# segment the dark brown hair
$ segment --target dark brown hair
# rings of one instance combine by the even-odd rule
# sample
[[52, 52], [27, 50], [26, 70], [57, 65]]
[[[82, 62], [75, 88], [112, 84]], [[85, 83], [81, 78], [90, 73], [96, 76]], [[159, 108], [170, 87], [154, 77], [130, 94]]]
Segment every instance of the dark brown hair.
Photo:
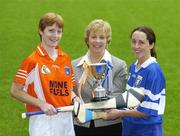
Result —
[[134, 29], [133, 30], [131, 33], [130, 38], [132, 38], [132, 34], [136, 31], [138, 31], [142, 32], [146, 34], [147, 40], [148, 40], [150, 45], [154, 44], [153, 48], [151, 50], [151, 56], [157, 58], [157, 55], [155, 49], [156, 37], [154, 32], [150, 27], [144, 26], [140, 26]]

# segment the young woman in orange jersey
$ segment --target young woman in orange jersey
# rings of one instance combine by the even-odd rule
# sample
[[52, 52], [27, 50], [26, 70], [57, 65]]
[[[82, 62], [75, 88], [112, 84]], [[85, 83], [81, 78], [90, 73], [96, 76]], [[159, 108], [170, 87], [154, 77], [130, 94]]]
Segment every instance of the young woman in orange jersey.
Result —
[[[125, 87], [127, 79], [127, 74], [126, 70], [127, 66], [125, 61], [114, 56], [110, 54], [107, 48], [111, 40], [111, 33], [112, 35], [111, 27], [109, 23], [101, 19], [96, 19], [91, 22], [90, 22], [85, 31], [85, 34], [84, 39], [88, 49], [87, 53], [83, 56], [77, 59], [72, 62], [76, 80], [78, 81], [80, 80], [84, 70], [83, 69], [83, 62], [85, 61], [90, 64], [103, 62], [108, 64], [108, 71], [106, 75], [104, 76], [106, 77], [102, 85], [106, 90], [106, 94], [111, 98], [117, 96], [125, 91]], [[82, 124], [75, 122], [75, 131], [77, 136], [82, 136], [86, 135], [90, 136], [93, 135], [102, 135], [106, 134], [107, 135], [116, 136], [116, 135], [120, 136], [121, 132], [121, 119], [116, 119], [118, 120], [111, 121], [97, 120]], [[88, 76], [86, 81], [82, 88], [81, 92], [83, 101], [86, 103], [91, 101], [92, 97], [91, 93], [96, 88], [95, 83], [92, 77]]]
[[71, 64], [71, 61], [68, 55], [62, 51], [58, 44], [61, 39], [63, 30], [64, 23], [63, 18], [59, 15], [55, 13], [47, 13], [40, 19], [39, 24], [39, 33], [41, 41], [34, 52], [24, 60], [18, 70], [13, 83], [11, 91], [11, 95], [23, 102], [26, 103], [26, 108], [28, 112], [41, 110], [46, 114], [34, 116], [31, 116], [29, 122], [29, 132], [30, 136], [75, 136], [73, 124], [72, 113], [70, 112], [61, 112], [57, 113], [56, 107], [67, 106], [72, 104], [72, 100], [75, 95], [72, 90], [76, 84]]

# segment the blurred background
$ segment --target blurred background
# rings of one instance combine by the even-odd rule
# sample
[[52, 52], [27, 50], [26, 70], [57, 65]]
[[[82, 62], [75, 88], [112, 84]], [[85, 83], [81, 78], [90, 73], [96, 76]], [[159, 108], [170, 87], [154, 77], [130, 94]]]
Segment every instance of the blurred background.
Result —
[[40, 41], [38, 33], [38, 23], [41, 16], [47, 12], [55, 12], [60, 14], [64, 19], [65, 25], [62, 39], [60, 43], [62, 49], [69, 54], [72, 60], [85, 54], [87, 50], [83, 37], [85, 28], [93, 19], [103, 19], [109, 22], [112, 27], [112, 41], [109, 46], [108, 49], [112, 54], [126, 61], [129, 66], [135, 59], [130, 48], [130, 40], [129, 38], [131, 30], [135, 27], [141, 25], [146, 25], [151, 27], [155, 31], [157, 38], [156, 49], [158, 57], [158, 60], [165, 75], [167, 87], [166, 88], [166, 108], [164, 118], [164, 136], [180, 136], [180, 120], [179, 116], [180, 109], [179, 105], [180, 93], [177, 91], [180, 91], [180, 60], [179, 62], [180, 54], [180, 0], [0, 0], [0, 116], [0, 136], [28, 136], [28, 119], [21, 119], [21, 113], [25, 111], [24, 104], [16, 100], [10, 96], [10, 90], [12, 82], [17, 70], [20, 65], [21, 61], [33, 52]]

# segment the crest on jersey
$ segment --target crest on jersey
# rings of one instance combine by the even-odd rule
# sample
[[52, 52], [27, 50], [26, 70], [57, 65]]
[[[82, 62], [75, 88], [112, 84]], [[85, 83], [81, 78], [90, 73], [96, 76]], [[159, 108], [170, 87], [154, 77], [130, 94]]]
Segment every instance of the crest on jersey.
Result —
[[142, 83], [142, 79], [143, 77], [139, 75], [138, 75], [135, 81], [134, 87], [135, 86], [136, 87], [140, 87], [141, 81]]
[[65, 71], [66, 75], [70, 75], [70, 68], [67, 66], [64, 67], [64, 73]]
[[51, 72], [49, 68], [45, 65], [42, 65], [41, 72], [44, 74], [50, 74]]

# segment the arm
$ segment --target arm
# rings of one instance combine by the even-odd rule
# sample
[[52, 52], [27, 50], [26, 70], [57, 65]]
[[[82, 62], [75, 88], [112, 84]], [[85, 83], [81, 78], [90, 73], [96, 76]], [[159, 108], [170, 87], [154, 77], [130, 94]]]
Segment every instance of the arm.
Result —
[[26, 103], [39, 107], [45, 114], [50, 115], [56, 114], [57, 112], [53, 105], [49, 104], [45, 102], [30, 95], [24, 91], [23, 92], [23, 88], [24, 86], [20, 84], [14, 83], [13, 82], [11, 89], [11, 95], [17, 99], [25, 103]]
[[141, 101], [143, 100], [144, 96], [143, 90], [135, 88], [131, 88], [122, 94], [116, 97], [106, 101], [96, 102], [89, 104], [91, 103], [84, 105], [75, 105], [74, 112], [79, 122], [79, 123], [83, 123], [87, 122], [91, 120], [101, 119], [102, 118], [106, 120], [113, 120], [119, 118], [123, 116], [139, 117], [143, 117], [147, 115], [146, 114], [139, 112], [135, 110], [126, 110], [128, 111], [114, 109], [107, 112], [99, 111], [88, 110], [91, 109], [98, 109], [121, 108], [127, 107], [131, 108], [134, 107], [140, 104]]
[[132, 110], [123, 110], [114, 109], [110, 110], [106, 112], [106, 117], [105, 115], [103, 119], [108, 120], [112, 120], [122, 117], [126, 116], [133, 117], [145, 117], [149, 115], [147, 114], [145, 114], [134, 109]]

